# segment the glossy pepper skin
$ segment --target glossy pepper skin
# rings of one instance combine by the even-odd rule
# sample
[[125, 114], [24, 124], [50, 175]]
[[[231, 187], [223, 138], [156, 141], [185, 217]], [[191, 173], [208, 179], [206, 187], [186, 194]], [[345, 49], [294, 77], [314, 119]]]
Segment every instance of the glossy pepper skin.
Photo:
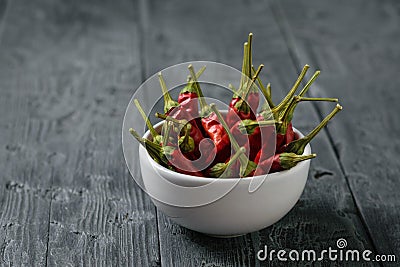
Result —
[[280, 154], [276, 154], [273, 156], [259, 163], [254, 173], [255, 176], [264, 174], [277, 172], [289, 169], [295, 166], [300, 162], [306, 160], [316, 157], [316, 154], [306, 155], [305, 156], [292, 153], [282, 153]]
[[224, 128], [219, 121], [215, 113], [206, 102], [203, 94], [194, 72], [193, 66], [189, 64], [188, 68], [193, 82], [193, 87], [199, 97], [199, 101], [201, 109], [200, 114], [200, 121], [206, 137], [207, 135], [213, 142], [217, 153], [215, 159], [213, 163], [224, 162], [230, 155], [230, 142], [229, 137], [226, 132]]
[[[258, 164], [259, 162], [264, 160], [268, 158], [275, 153], [276, 147], [277, 146], [272, 146], [272, 144], [277, 142], [276, 137], [276, 130], [275, 128], [272, 124], [271, 126], [267, 126], [259, 127], [261, 139], [259, 146], [259, 149], [253, 161]], [[271, 117], [268, 112], [261, 112], [257, 117], [257, 121], [260, 122], [265, 121], [269, 119], [271, 119]]]
[[248, 104], [244, 101], [242, 101], [240, 97], [235, 97], [230, 101], [228, 112], [226, 117], [226, 121], [229, 127], [232, 127], [237, 121], [241, 120], [252, 119], [254, 120], [256, 117], [254, 113], [248, 106]]
[[[180, 173], [202, 177], [203, 175], [192, 163], [191, 161], [186, 158], [176, 146], [172, 145], [164, 145], [162, 146], [147, 139], [141, 137], [134, 129], [130, 128], [129, 130], [133, 137], [139, 141], [146, 149], [153, 159], [169, 169], [173, 169]], [[164, 144], [169, 143], [169, 135], [171, 131], [171, 124], [167, 123], [166, 131], [163, 137], [164, 138], [163, 142]]]
[[254, 161], [255, 158], [257, 154], [261, 147], [261, 134], [260, 127], [256, 127], [252, 132], [247, 133], [243, 133], [239, 128], [239, 125], [244, 121], [237, 121], [234, 125], [230, 130], [233, 135], [240, 146], [245, 148], [247, 152], [248, 150], [249, 155], [248, 155], [250, 160]]
[[208, 116], [201, 118], [202, 125], [207, 134], [213, 142], [216, 148], [217, 154], [214, 162], [225, 162], [228, 157], [229, 159], [230, 153], [230, 142], [229, 137], [225, 130], [221, 124], [218, 120], [218, 118], [214, 112], [211, 112]]
[[193, 138], [195, 149], [194, 154], [196, 159], [200, 156], [199, 148], [199, 145], [202, 140], [204, 140], [204, 136], [202, 132], [197, 125], [197, 119], [192, 120], [190, 121], [177, 119], [172, 116], [167, 116], [163, 114], [157, 113], [156, 112], [156, 116], [167, 121], [173, 121], [177, 123], [182, 125], [188, 123], [189, 123], [191, 127], [190, 132], [189, 134], [191, 138]]
[[257, 89], [255, 89], [250, 92], [248, 96], [247, 101], [249, 105], [251, 110], [255, 112], [257, 111], [259, 105], [260, 99], [259, 93], [258, 93]]
[[203, 175], [191, 162], [191, 161], [186, 158], [180, 151], [172, 147], [171, 151], [168, 156], [168, 165], [171, 166], [181, 173], [191, 175], [198, 176], [202, 177]]
[[[187, 116], [186, 119], [190, 120], [194, 119], [198, 117], [199, 113], [198, 105], [199, 105], [198, 97], [193, 80], [192, 80], [189, 76], [187, 85], [180, 91], [178, 98], [178, 102], [180, 105], [181, 109], [185, 110], [187, 112]], [[195, 75], [197, 80], [205, 70], [206, 66], [203, 66]], [[201, 125], [196, 125], [199, 126]]]

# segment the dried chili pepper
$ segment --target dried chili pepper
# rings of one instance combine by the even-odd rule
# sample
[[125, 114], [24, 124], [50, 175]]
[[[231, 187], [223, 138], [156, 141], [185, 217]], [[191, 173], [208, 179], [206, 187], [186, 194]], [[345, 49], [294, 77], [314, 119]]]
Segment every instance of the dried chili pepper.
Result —
[[323, 121], [307, 135], [301, 139], [295, 140], [287, 144], [283, 147], [283, 150], [288, 152], [292, 152], [300, 155], [303, 154], [304, 150], [306, 146], [318, 133], [322, 128], [326, 126], [329, 121], [340, 111], [342, 110], [342, 106], [338, 104], [337, 104], [333, 111], [325, 117]]
[[138, 100], [139, 99], [134, 99], [134, 103], [146, 124], [149, 130], [154, 142], [158, 144], [162, 144], [162, 136], [155, 130], [146, 114], [145, 113]]
[[[240, 175], [241, 177], [245, 177], [251, 174], [256, 170], [257, 166], [253, 161], [249, 160], [247, 156], [242, 153], [241, 152], [239, 157], [240, 165]], [[229, 128], [227, 124], [222, 116], [218, 110], [215, 104], [211, 104], [210, 106], [216, 116], [227, 133], [229, 137], [231, 143], [233, 147], [235, 152], [239, 151], [240, 147], [232, 133], [231, 133]]]
[[243, 57], [242, 66], [242, 76], [240, 82], [239, 88], [234, 94], [230, 102], [227, 116], [226, 121], [231, 128], [238, 119], [238, 117], [241, 119], [255, 119], [255, 113], [258, 107], [259, 103], [259, 96], [257, 87], [253, 85], [256, 78], [257, 78], [259, 73], [257, 74], [255, 79], [252, 79], [252, 33], [250, 33], [248, 37], [248, 41], [244, 43]]
[[[193, 82], [190, 76], [189, 75], [187, 84], [180, 92], [178, 98], [178, 103], [181, 103], [187, 100], [188, 99], [193, 99], [198, 97], [197, 93], [194, 87], [193, 86]], [[204, 65], [196, 74], [196, 78], [198, 79], [205, 70], [206, 68]], [[196, 104], [197, 106], [197, 101]]]
[[[259, 74], [264, 66], [265, 65], [261, 64], [252, 78], [246, 83], [246, 87], [241, 95], [237, 96], [237, 95], [233, 97], [229, 105], [228, 114], [227, 112], [226, 121], [228, 126], [232, 127], [238, 120], [251, 119], [255, 119], [255, 110], [250, 107], [246, 99], [251, 88], [254, 87], [254, 82], [257, 78]], [[241, 89], [239, 87], [239, 92]]]
[[212, 110], [210, 106], [206, 103], [205, 99], [199, 84], [197, 81], [192, 65], [188, 67], [194, 83], [194, 87], [199, 97], [200, 109], [200, 113], [201, 123], [204, 130], [208, 136], [213, 142], [216, 148], [217, 156], [214, 162], [224, 162], [229, 157], [230, 147], [230, 142], [229, 137], [224, 128], [218, 120], [217, 116]]
[[176, 148], [172, 146], [162, 146], [144, 138], [141, 138], [131, 127], [130, 131], [133, 136], [142, 144], [143, 144], [149, 153], [153, 157], [155, 154], [155, 158], [160, 159], [162, 163], [168, 166], [172, 167], [177, 171], [181, 173], [190, 175], [199, 176], [203, 176], [203, 174], [192, 164], [190, 160], [189, 160]]
[[283, 152], [283, 146], [291, 142], [295, 139], [295, 134], [293, 130], [292, 124], [292, 120], [295, 108], [296, 108], [298, 103], [304, 101], [319, 101], [338, 102], [338, 99], [334, 98], [310, 98], [306, 97], [294, 96], [285, 110], [281, 118], [282, 124], [277, 127], [276, 147], [277, 153]]
[[232, 168], [232, 166], [239, 157], [240, 155], [241, 154], [246, 152], [245, 148], [241, 147], [226, 163], [218, 163], [213, 166], [209, 169], [206, 171], [207, 176], [214, 177], [221, 177], [219, 178], [225, 177], [223, 178], [230, 177], [235, 177], [240, 173], [236, 173], [235, 168]]
[[316, 157], [316, 154], [304, 155], [298, 155], [294, 153], [282, 153], [280, 154], [276, 154], [273, 156], [259, 163], [257, 169], [254, 173], [254, 176], [260, 175], [264, 175], [268, 173], [272, 173], [281, 171], [289, 169], [295, 166], [300, 162], [306, 160], [311, 159]]
[[268, 120], [260, 122], [252, 120], [239, 120], [235, 124], [230, 130], [233, 135], [236, 139], [239, 145], [245, 147], [249, 154], [249, 159], [254, 160], [257, 154], [261, 147], [261, 139], [262, 137], [260, 127], [270, 126], [276, 124], [275, 120]]
[[193, 120], [189, 122], [188, 121], [183, 119], [179, 120], [174, 118], [170, 116], [167, 116], [163, 114], [157, 112], [155, 115], [159, 118], [167, 121], [171, 121], [177, 124], [183, 125], [182, 129], [186, 127], [189, 123], [190, 127], [190, 131], [189, 136], [193, 139], [194, 143], [194, 153], [196, 157], [196, 158], [200, 157], [199, 145], [200, 143], [204, 138], [204, 137], [201, 131], [197, 126], [197, 125]]

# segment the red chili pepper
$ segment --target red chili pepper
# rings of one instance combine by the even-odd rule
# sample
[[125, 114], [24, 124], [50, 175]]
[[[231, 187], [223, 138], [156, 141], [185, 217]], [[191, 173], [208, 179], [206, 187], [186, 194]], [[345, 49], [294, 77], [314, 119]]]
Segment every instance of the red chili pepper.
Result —
[[[179, 95], [178, 98], [178, 103], [181, 103], [187, 100], [188, 99], [193, 99], [198, 97], [197, 93], [193, 85], [193, 82], [189, 75], [187, 85], [181, 90]], [[205, 70], [206, 68], [204, 65], [196, 74], [196, 78], [198, 79]]]
[[[188, 113], [186, 118], [191, 119], [197, 118], [198, 114], [198, 96], [193, 86], [193, 83], [191, 78], [189, 78], [188, 81], [187, 85], [181, 90], [179, 95], [178, 98], [178, 102], [180, 105], [180, 109], [184, 110]], [[196, 74], [196, 78], [198, 79], [204, 71], [205, 70], [205, 66], [204, 65]]]
[[223, 178], [230, 177], [237, 177], [239, 174], [239, 165], [234, 163], [240, 162], [238, 160], [238, 159], [241, 153], [245, 153], [245, 148], [240, 148], [231, 158], [224, 163], [218, 163], [213, 166], [206, 171], [206, 176], [213, 177], [225, 177]]
[[[241, 152], [239, 157], [240, 165], [240, 177], [246, 177], [255, 171], [255, 170], [257, 166], [253, 161], [249, 160], [247, 156], [242, 153]], [[226, 131], [228, 135], [235, 152], [240, 151], [240, 147], [232, 133], [231, 133], [229, 128], [227, 124], [222, 116], [218, 110], [215, 104], [211, 104], [211, 108]]]
[[252, 112], [253, 113], [255, 113], [257, 110], [259, 105], [260, 99], [260, 98], [257, 87], [251, 87], [253, 88], [248, 95], [247, 100], [249, 105]]
[[255, 113], [258, 107], [259, 102], [259, 98], [258, 91], [257, 87], [253, 86], [255, 79], [257, 79], [259, 72], [263, 66], [262, 64], [255, 73], [254, 77], [256, 78], [252, 79], [252, 33], [250, 33], [248, 37], [248, 42], [244, 43], [244, 47], [242, 67], [242, 75], [239, 88], [234, 94], [232, 99], [229, 105], [228, 113], [226, 119], [226, 121], [229, 127], [233, 126], [239, 118], [243, 120], [244, 119], [255, 119]]
[[225, 162], [226, 159], [229, 158], [230, 152], [230, 142], [229, 137], [225, 130], [219, 121], [215, 113], [213, 112], [206, 116], [201, 119], [202, 125], [205, 130], [207, 134], [213, 142], [216, 148], [217, 153], [217, 157], [216, 157], [214, 162]]
[[261, 135], [262, 132], [264, 134], [265, 130], [261, 130], [276, 123], [274, 120], [269, 120], [260, 122], [255, 120], [242, 120], [237, 122], [230, 130], [232, 134], [236, 139], [239, 145], [245, 147], [248, 152], [249, 150], [249, 159], [254, 161], [254, 160], [262, 145], [261, 138], [267, 139], [266, 135]]
[[197, 176], [203, 176], [203, 174], [193, 165], [191, 161], [186, 158], [181, 152], [180, 150], [172, 146], [162, 146], [155, 143], [147, 139], [142, 138], [132, 129], [130, 129], [131, 134], [142, 144], [143, 144], [149, 153], [153, 158], [160, 159], [164, 166], [166, 165], [172, 167], [178, 172], [185, 174]]
[[243, 86], [247, 86], [243, 89], [239, 88], [239, 92], [243, 91], [242, 95], [235, 94], [230, 103], [226, 119], [227, 124], [231, 127], [239, 120], [252, 119], [254, 120], [256, 118], [255, 113], [256, 109], [252, 109], [247, 100], [248, 95], [251, 88], [254, 87], [254, 82], [257, 78], [260, 72], [264, 65], [261, 64], [254, 75], [251, 80], [247, 81], [247, 83]]
[[194, 143], [195, 150], [194, 151], [195, 158], [201, 157], [200, 156], [199, 146], [200, 142], [204, 139], [204, 136], [201, 131], [198, 127], [196, 121], [194, 120], [187, 122], [189, 121], [184, 120], [180, 120], [173, 118], [174, 117], [164, 115], [157, 112], [156, 117], [163, 119], [167, 121], [171, 121], [184, 127], [189, 124], [191, 126], [189, 136], [193, 139]]
[[279, 154], [276, 154], [273, 156], [259, 163], [257, 168], [255, 172], [254, 171], [254, 176], [277, 172], [289, 169], [295, 166], [300, 162], [306, 160], [317, 157], [316, 156], [316, 154], [306, 155], [298, 155], [294, 153], [283, 153]]
[[194, 72], [193, 66], [189, 65], [188, 69], [189, 69], [192, 79], [194, 83], [194, 87], [199, 97], [200, 108], [201, 108], [200, 112], [201, 124], [208, 137], [212, 140], [216, 148], [217, 155], [214, 162], [224, 162], [229, 156], [230, 148], [230, 144], [229, 137], [223, 127], [220, 123], [215, 113], [211, 109], [209, 105], [205, 102], [204, 97], [199, 84], [198, 85], [197, 79]]
[[342, 110], [342, 106], [338, 104], [337, 104], [334, 110], [324, 118], [324, 120], [306, 136], [300, 139], [292, 141], [284, 146], [282, 149], [284, 151], [291, 152], [302, 155], [306, 146], [319, 132], [322, 128], [326, 126], [329, 121], [340, 111]]
[[274, 127], [270, 126], [266, 126], [264, 127], [260, 127], [261, 131], [262, 142], [263, 143], [258, 146], [259, 148], [256, 155], [253, 160], [256, 164], [268, 158], [275, 153], [275, 146], [271, 145], [274, 144], [275, 140], [273, 140], [274, 135], [273, 134], [275, 130]]

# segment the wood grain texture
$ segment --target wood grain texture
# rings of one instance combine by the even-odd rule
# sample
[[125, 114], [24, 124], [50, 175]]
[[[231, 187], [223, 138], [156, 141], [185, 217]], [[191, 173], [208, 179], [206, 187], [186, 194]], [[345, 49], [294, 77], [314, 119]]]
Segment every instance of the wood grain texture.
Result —
[[[222, 266], [252, 266], [261, 264], [256, 260], [256, 252], [266, 245], [275, 249], [299, 249], [312, 248], [319, 250], [335, 245], [338, 238], [346, 238], [351, 248], [366, 249], [373, 249], [359, 217], [347, 184], [326, 133], [322, 132], [311, 144], [319, 157], [312, 162], [312, 167], [304, 194], [293, 210], [279, 222], [270, 227], [259, 232], [233, 239], [217, 239], [205, 236], [180, 227], [161, 214], [159, 220], [161, 263], [167, 266], [180, 265], [183, 261], [184, 265]], [[272, 82], [274, 100], [278, 101], [296, 79], [298, 67], [293, 64], [283, 37], [266, 2], [247, 1], [232, 5], [224, 1], [204, 1], [197, 4], [191, 3], [152, 1], [143, 4], [148, 13], [144, 13], [146, 34], [146, 56], [147, 76], [164, 67], [189, 60], [205, 60], [218, 61], [240, 68], [241, 64], [242, 43], [246, 40], [248, 31], [254, 32], [254, 42], [255, 64], [264, 63], [266, 72], [262, 76]], [[319, 121], [319, 116], [311, 105], [302, 104], [297, 111], [299, 115], [295, 117], [295, 126], [304, 132], [311, 130]], [[336, 96], [335, 91], [326, 92], [325, 96]]]
[[117, 265], [144, 266], [159, 265], [159, 256], [156, 214], [154, 207], [134, 182], [126, 168], [122, 153], [120, 136], [124, 110], [135, 87], [140, 84], [139, 37], [135, 3], [128, 1], [81, 1], [77, 2], [53, 1], [26, 1], [18, 0], [13, 2], [5, 23], [0, 58], [1, 80], [1, 126], [7, 130], [2, 132], [1, 161], [1, 174], [0, 221], [0, 248], [1, 264], [10, 265], [40, 266], [49, 265], [73, 266], [82, 265], [113, 266]]
[[[301, 2], [284, 1], [276, 8], [280, 8], [287, 23], [285, 29], [290, 40], [291, 50], [299, 63], [310, 62], [323, 71], [316, 90], [310, 92], [314, 95], [324, 95], [333, 90], [340, 99], [346, 109], [329, 128], [331, 138], [360, 212], [379, 254], [395, 254], [400, 260], [400, 230], [399, 226], [400, 216], [400, 200], [397, 189], [400, 185], [398, 177], [400, 170], [398, 155], [400, 144], [398, 138], [400, 127], [398, 116], [400, 112], [398, 92], [400, 65], [400, 51], [399, 47], [400, 35], [399, 29], [400, 5], [395, 1], [371, 1], [366, 4], [361, 1], [326, 3], [315, 1]], [[326, 106], [322, 106], [320, 111], [327, 112]]]
[[[1, 62], [0, 81], [1, 94], [0, 103], [0, 145], [0, 168], [1, 172], [0, 179], [0, 266], [11, 266], [26, 266], [35, 264], [42, 265], [46, 264], [46, 257], [48, 234], [48, 216], [50, 200], [49, 191], [47, 187], [50, 183], [53, 171], [49, 158], [51, 153], [41, 148], [40, 143], [48, 134], [50, 123], [45, 120], [27, 119], [31, 111], [30, 106], [32, 95], [28, 92], [32, 86], [23, 78], [25, 73], [17, 72], [12, 73], [7, 70], [7, 65]], [[7, 40], [8, 36], [6, 25], [15, 9], [10, 1], [1, 1], [0, 8], [0, 44], [4, 44]], [[0, 57], [7, 55], [7, 49], [0, 49]]]
[[[255, 254], [266, 245], [271, 249], [311, 249], [320, 250], [336, 246], [337, 238], [346, 238], [350, 249], [369, 249], [381, 254], [396, 254], [400, 259], [399, 198], [396, 189], [399, 185], [397, 152], [400, 148], [398, 115], [399, 53], [399, 31], [400, 5], [394, 1], [347, 2], [293, 1], [243, 1], [233, 4], [227, 0], [198, 2], [146, 0], [65, 1], [57, 0], [0, 0], [0, 266], [92, 266], [245, 266], [284, 265], [280, 262], [258, 262]], [[279, 222], [264, 230], [233, 239], [215, 239], [181, 227], [156, 210], [147, 195], [141, 191], [130, 176], [124, 162], [120, 141], [123, 113], [133, 91], [143, 80], [164, 67], [190, 60], [208, 60], [222, 62], [240, 69], [242, 45], [251, 30], [254, 34], [255, 64], [265, 63], [263, 78], [272, 83], [274, 101], [278, 101], [291, 86], [303, 64], [308, 63], [324, 71], [310, 91], [313, 96], [340, 97], [345, 110], [311, 144], [318, 156], [312, 163], [310, 174], [304, 193], [292, 211]], [[333, 106], [301, 104], [298, 109], [294, 125], [304, 132], [310, 131]], [[347, 264], [324, 261], [315, 265], [342, 266]], [[294, 262], [292, 266], [304, 266], [305, 262]]]

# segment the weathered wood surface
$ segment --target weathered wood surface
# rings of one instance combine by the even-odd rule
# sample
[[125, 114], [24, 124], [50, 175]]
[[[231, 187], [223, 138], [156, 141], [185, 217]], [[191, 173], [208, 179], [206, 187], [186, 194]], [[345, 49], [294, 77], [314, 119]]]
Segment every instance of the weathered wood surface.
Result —
[[[399, 6], [396, 2], [384, 1], [341, 3], [294, 1], [274, 2], [244, 1], [234, 4], [229, 1], [128, 1], [93, 1], [12, 0], [0, 2], [0, 175], [0, 265], [51, 266], [55, 265], [148, 266], [250, 266], [265, 265], [256, 260], [256, 252], [265, 246], [275, 249], [311, 249], [320, 250], [336, 246], [337, 238], [347, 238], [349, 248], [387, 254], [400, 253], [398, 180], [399, 166], [397, 157], [399, 124], [396, 118], [399, 80]], [[242, 45], [249, 31], [254, 33], [255, 64], [266, 64], [264, 78], [272, 83], [274, 98], [277, 102], [290, 87], [302, 65], [308, 63], [324, 71], [311, 91], [312, 95], [340, 97], [345, 109], [311, 144], [318, 157], [314, 160], [303, 196], [291, 212], [278, 223], [264, 230], [234, 239], [216, 239], [182, 228], [157, 211], [130, 176], [125, 166], [120, 143], [123, 112], [135, 88], [147, 77], [167, 66], [189, 60], [208, 60], [222, 62], [240, 69]], [[313, 128], [333, 106], [301, 104], [294, 125], [305, 133]], [[330, 267], [331, 262], [321, 262]], [[303, 266], [304, 262], [292, 264]]]
[[159, 259], [157, 225], [155, 209], [148, 198], [136, 185], [126, 169], [121, 149], [121, 126], [125, 108], [134, 89], [141, 81], [139, 38], [136, 3], [129, 1], [33, 1], [18, 1], [11, 2], [4, 24], [1, 52], [1, 120], [2, 124], [1, 169], [1, 192], [0, 265], [53, 266], [101, 265], [106, 266], [129, 265], [158, 265]]
[[[307, 1], [298, 2], [292, 1], [275, 2], [274, 8], [281, 19], [281, 26], [287, 37], [289, 46], [296, 63], [301, 64], [308, 62], [321, 69], [323, 73], [317, 83], [317, 90], [309, 92], [314, 95], [324, 95], [333, 91], [342, 101], [346, 111], [328, 129], [331, 141], [349, 184], [353, 196], [378, 253], [383, 254], [395, 254], [400, 260], [400, 199], [398, 189], [400, 187], [399, 142], [400, 125], [398, 117], [400, 113], [399, 97], [400, 49], [400, 3], [396, 1], [371, 1], [367, 3], [360, 1], [337, 1], [333, 2]], [[326, 106], [321, 106], [323, 112], [327, 112]]]

